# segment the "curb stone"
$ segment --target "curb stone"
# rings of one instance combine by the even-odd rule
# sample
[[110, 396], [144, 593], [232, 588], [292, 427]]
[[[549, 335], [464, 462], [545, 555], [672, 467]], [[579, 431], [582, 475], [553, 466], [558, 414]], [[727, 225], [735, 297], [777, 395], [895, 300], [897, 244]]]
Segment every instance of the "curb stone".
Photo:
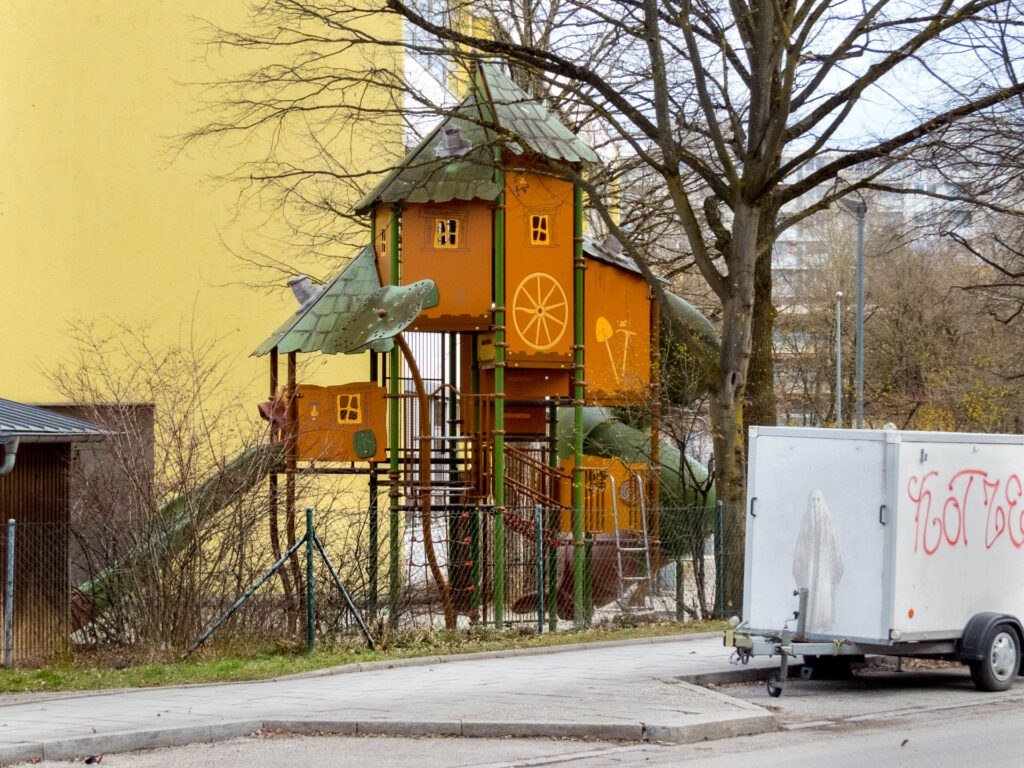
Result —
[[[678, 676], [674, 679], [691, 684], [704, 687], [709, 685], [720, 686], [766, 681], [772, 672], [777, 672], [779, 668], [777, 664], [769, 666], [758, 666], [738, 667], [732, 670], [702, 673], [687, 674]], [[796, 664], [789, 667], [788, 678], [799, 678], [801, 665]]]
[[641, 742], [686, 743], [757, 734], [778, 729], [776, 716], [744, 701], [746, 711], [739, 714], [707, 715], [694, 722], [679, 725], [634, 723], [485, 721], [459, 720], [435, 721], [400, 720], [371, 720], [367, 721], [271, 719], [263, 721], [245, 720], [206, 725], [127, 731], [0, 746], [0, 765], [37, 760], [75, 759], [91, 753], [112, 753], [220, 741], [264, 731], [277, 731], [296, 734], [328, 733], [342, 735], [439, 736], [488, 738], [585, 738], [601, 740]]
[[262, 729], [262, 721], [241, 720], [222, 723], [140, 730], [130, 730], [108, 733], [56, 739], [42, 742], [26, 742], [0, 746], [0, 766], [24, 761], [71, 759], [94, 753], [119, 752], [177, 746], [203, 742], [219, 741], [246, 735]]

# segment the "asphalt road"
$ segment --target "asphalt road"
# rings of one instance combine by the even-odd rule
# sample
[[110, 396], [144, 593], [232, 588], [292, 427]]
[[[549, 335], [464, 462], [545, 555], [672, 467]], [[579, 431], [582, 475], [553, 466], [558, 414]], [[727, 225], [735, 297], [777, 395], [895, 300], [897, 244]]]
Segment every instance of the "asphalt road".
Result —
[[[219, 768], [252, 768], [256, 766], [302, 765], [311, 768], [351, 765], [398, 766], [453, 766], [483, 768], [567, 765], [583, 768], [602, 766], [664, 766], [694, 763], [706, 768], [751, 768], [774, 766], [817, 768], [882, 768], [886, 766], [941, 768], [979, 764], [1014, 765], [1024, 763], [1024, 681], [1005, 693], [985, 694], [975, 691], [963, 670], [958, 669], [907, 673], [869, 672], [852, 680], [828, 682], [796, 681], [780, 699], [768, 699], [762, 684], [722, 689], [733, 696], [774, 708], [784, 723], [780, 732], [692, 745], [671, 745], [543, 740], [364, 737], [294, 737], [279, 735], [105, 757], [102, 766], [142, 768], [208, 766]], [[70, 763], [42, 763], [46, 766], [66, 766]]]

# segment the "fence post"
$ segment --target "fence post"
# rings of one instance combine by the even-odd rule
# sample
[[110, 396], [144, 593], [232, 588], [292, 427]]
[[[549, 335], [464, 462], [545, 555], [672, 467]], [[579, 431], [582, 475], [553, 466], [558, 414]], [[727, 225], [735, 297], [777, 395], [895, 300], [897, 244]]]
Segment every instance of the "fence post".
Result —
[[587, 532], [584, 537], [583, 570], [583, 624], [583, 628], [590, 628], [594, 611], [593, 600], [593, 533]]
[[723, 611], [724, 561], [723, 524], [723, 504], [720, 500], [716, 502], [716, 526], [715, 539], [716, 555], [715, 559], [716, 567], [716, 612], [719, 620], [723, 619]]
[[307, 653], [313, 653], [315, 640], [315, 614], [314, 593], [313, 532], [313, 507], [306, 507], [306, 605]]
[[541, 505], [537, 504], [535, 510], [536, 555], [537, 573], [537, 584], [538, 600], [537, 604], [538, 618], [538, 635], [543, 635], [545, 615], [544, 610], [544, 588], [545, 584], [544, 573], [544, 554], [543, 550], [544, 542], [543, 514]]
[[12, 667], [13, 612], [15, 549], [15, 519], [8, 519], [6, 576], [5, 591], [5, 668], [9, 671]]

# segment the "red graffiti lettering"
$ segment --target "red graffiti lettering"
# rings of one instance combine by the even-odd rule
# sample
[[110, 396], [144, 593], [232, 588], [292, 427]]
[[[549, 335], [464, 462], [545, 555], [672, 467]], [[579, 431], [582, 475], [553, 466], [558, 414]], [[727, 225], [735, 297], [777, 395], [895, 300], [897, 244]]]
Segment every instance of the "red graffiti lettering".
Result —
[[929, 556], [937, 552], [944, 542], [950, 547], [959, 545], [968, 546], [968, 527], [972, 518], [980, 521], [981, 511], [985, 511], [985, 548], [990, 549], [1006, 531], [1014, 547], [1024, 549], [1024, 482], [1015, 474], [1010, 475], [1005, 482], [1001, 479], [990, 480], [988, 471], [969, 469], [954, 473], [946, 486], [948, 493], [938, 496], [941, 506], [933, 509], [931, 488], [925, 486], [939, 473], [932, 471], [922, 477], [912, 476], [908, 479], [907, 496], [915, 506], [915, 532], [914, 551], [921, 549]]
[[[991, 548], [1008, 527], [1008, 511], [1001, 504], [989, 503], [986, 519], [985, 542], [986, 549]], [[1019, 488], [1020, 482], [1015, 475], [1009, 478], [1005, 487], [1004, 492], [1010, 511], [1016, 502], [1009, 502], [1010, 484], [1016, 481]], [[999, 483], [997, 482], [993, 488], [992, 496], [994, 500]], [[993, 511], [995, 515], [995, 523], [993, 527]], [[986, 493], [989, 487], [986, 483]]]
[[[908, 495], [911, 501], [916, 504], [915, 521], [915, 554], [918, 550], [918, 542], [921, 537], [921, 518], [922, 504], [925, 508], [925, 518], [930, 509], [932, 496], [930, 491], [926, 491], [924, 487], [929, 478], [938, 474], [937, 472], [933, 471], [928, 473], [921, 480], [915, 476], [911, 476], [908, 481]], [[914, 488], [916, 484], [917, 490], [917, 495], [915, 496]]]
[[993, 484], [987, 482], [988, 473], [980, 470], [964, 470], [953, 475], [948, 485], [948, 489], [952, 493], [957, 482], [966, 478], [965, 488], [959, 502], [952, 496], [947, 500], [944, 509], [943, 519], [945, 524], [945, 508], [952, 504], [958, 514], [958, 524], [957, 537], [950, 539], [947, 530], [946, 537], [951, 546], [956, 543], [962, 532], [964, 545], [967, 545], [966, 517], [969, 495], [976, 476], [980, 478], [985, 492], [985, 506], [989, 505], [994, 497], [994, 493], [990, 497], [989, 488], [993, 490], [999, 486], [1000, 480]]
[[[1015, 474], [1009, 477], [1005, 485], [1004, 494], [1007, 505], [1005, 517], [1011, 541], [1015, 548], [1020, 549], [1024, 544], [1024, 504], [1016, 514], [1015, 525], [1011, 525], [1011, 517], [1016, 507], [1024, 495], [1024, 487], [1019, 477]], [[1021, 534], [1021, 539], [1016, 538], [1015, 531]], [[1011, 486], [1015, 488], [1015, 492], [1011, 492]]]

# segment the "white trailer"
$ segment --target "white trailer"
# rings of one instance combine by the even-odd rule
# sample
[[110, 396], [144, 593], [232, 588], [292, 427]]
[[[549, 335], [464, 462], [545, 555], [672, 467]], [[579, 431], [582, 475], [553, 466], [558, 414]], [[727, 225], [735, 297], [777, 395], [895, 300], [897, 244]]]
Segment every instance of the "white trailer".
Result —
[[1019, 671], [1024, 630], [1024, 436], [872, 430], [751, 427], [749, 443], [743, 616], [735, 630], [726, 632], [726, 645], [735, 647], [739, 662], [761, 654], [780, 655], [781, 667], [768, 681], [769, 694], [779, 695], [785, 685], [789, 657], [802, 654], [809, 661], [866, 654], [954, 659], [969, 665], [974, 683], [983, 690], [1009, 689]]

